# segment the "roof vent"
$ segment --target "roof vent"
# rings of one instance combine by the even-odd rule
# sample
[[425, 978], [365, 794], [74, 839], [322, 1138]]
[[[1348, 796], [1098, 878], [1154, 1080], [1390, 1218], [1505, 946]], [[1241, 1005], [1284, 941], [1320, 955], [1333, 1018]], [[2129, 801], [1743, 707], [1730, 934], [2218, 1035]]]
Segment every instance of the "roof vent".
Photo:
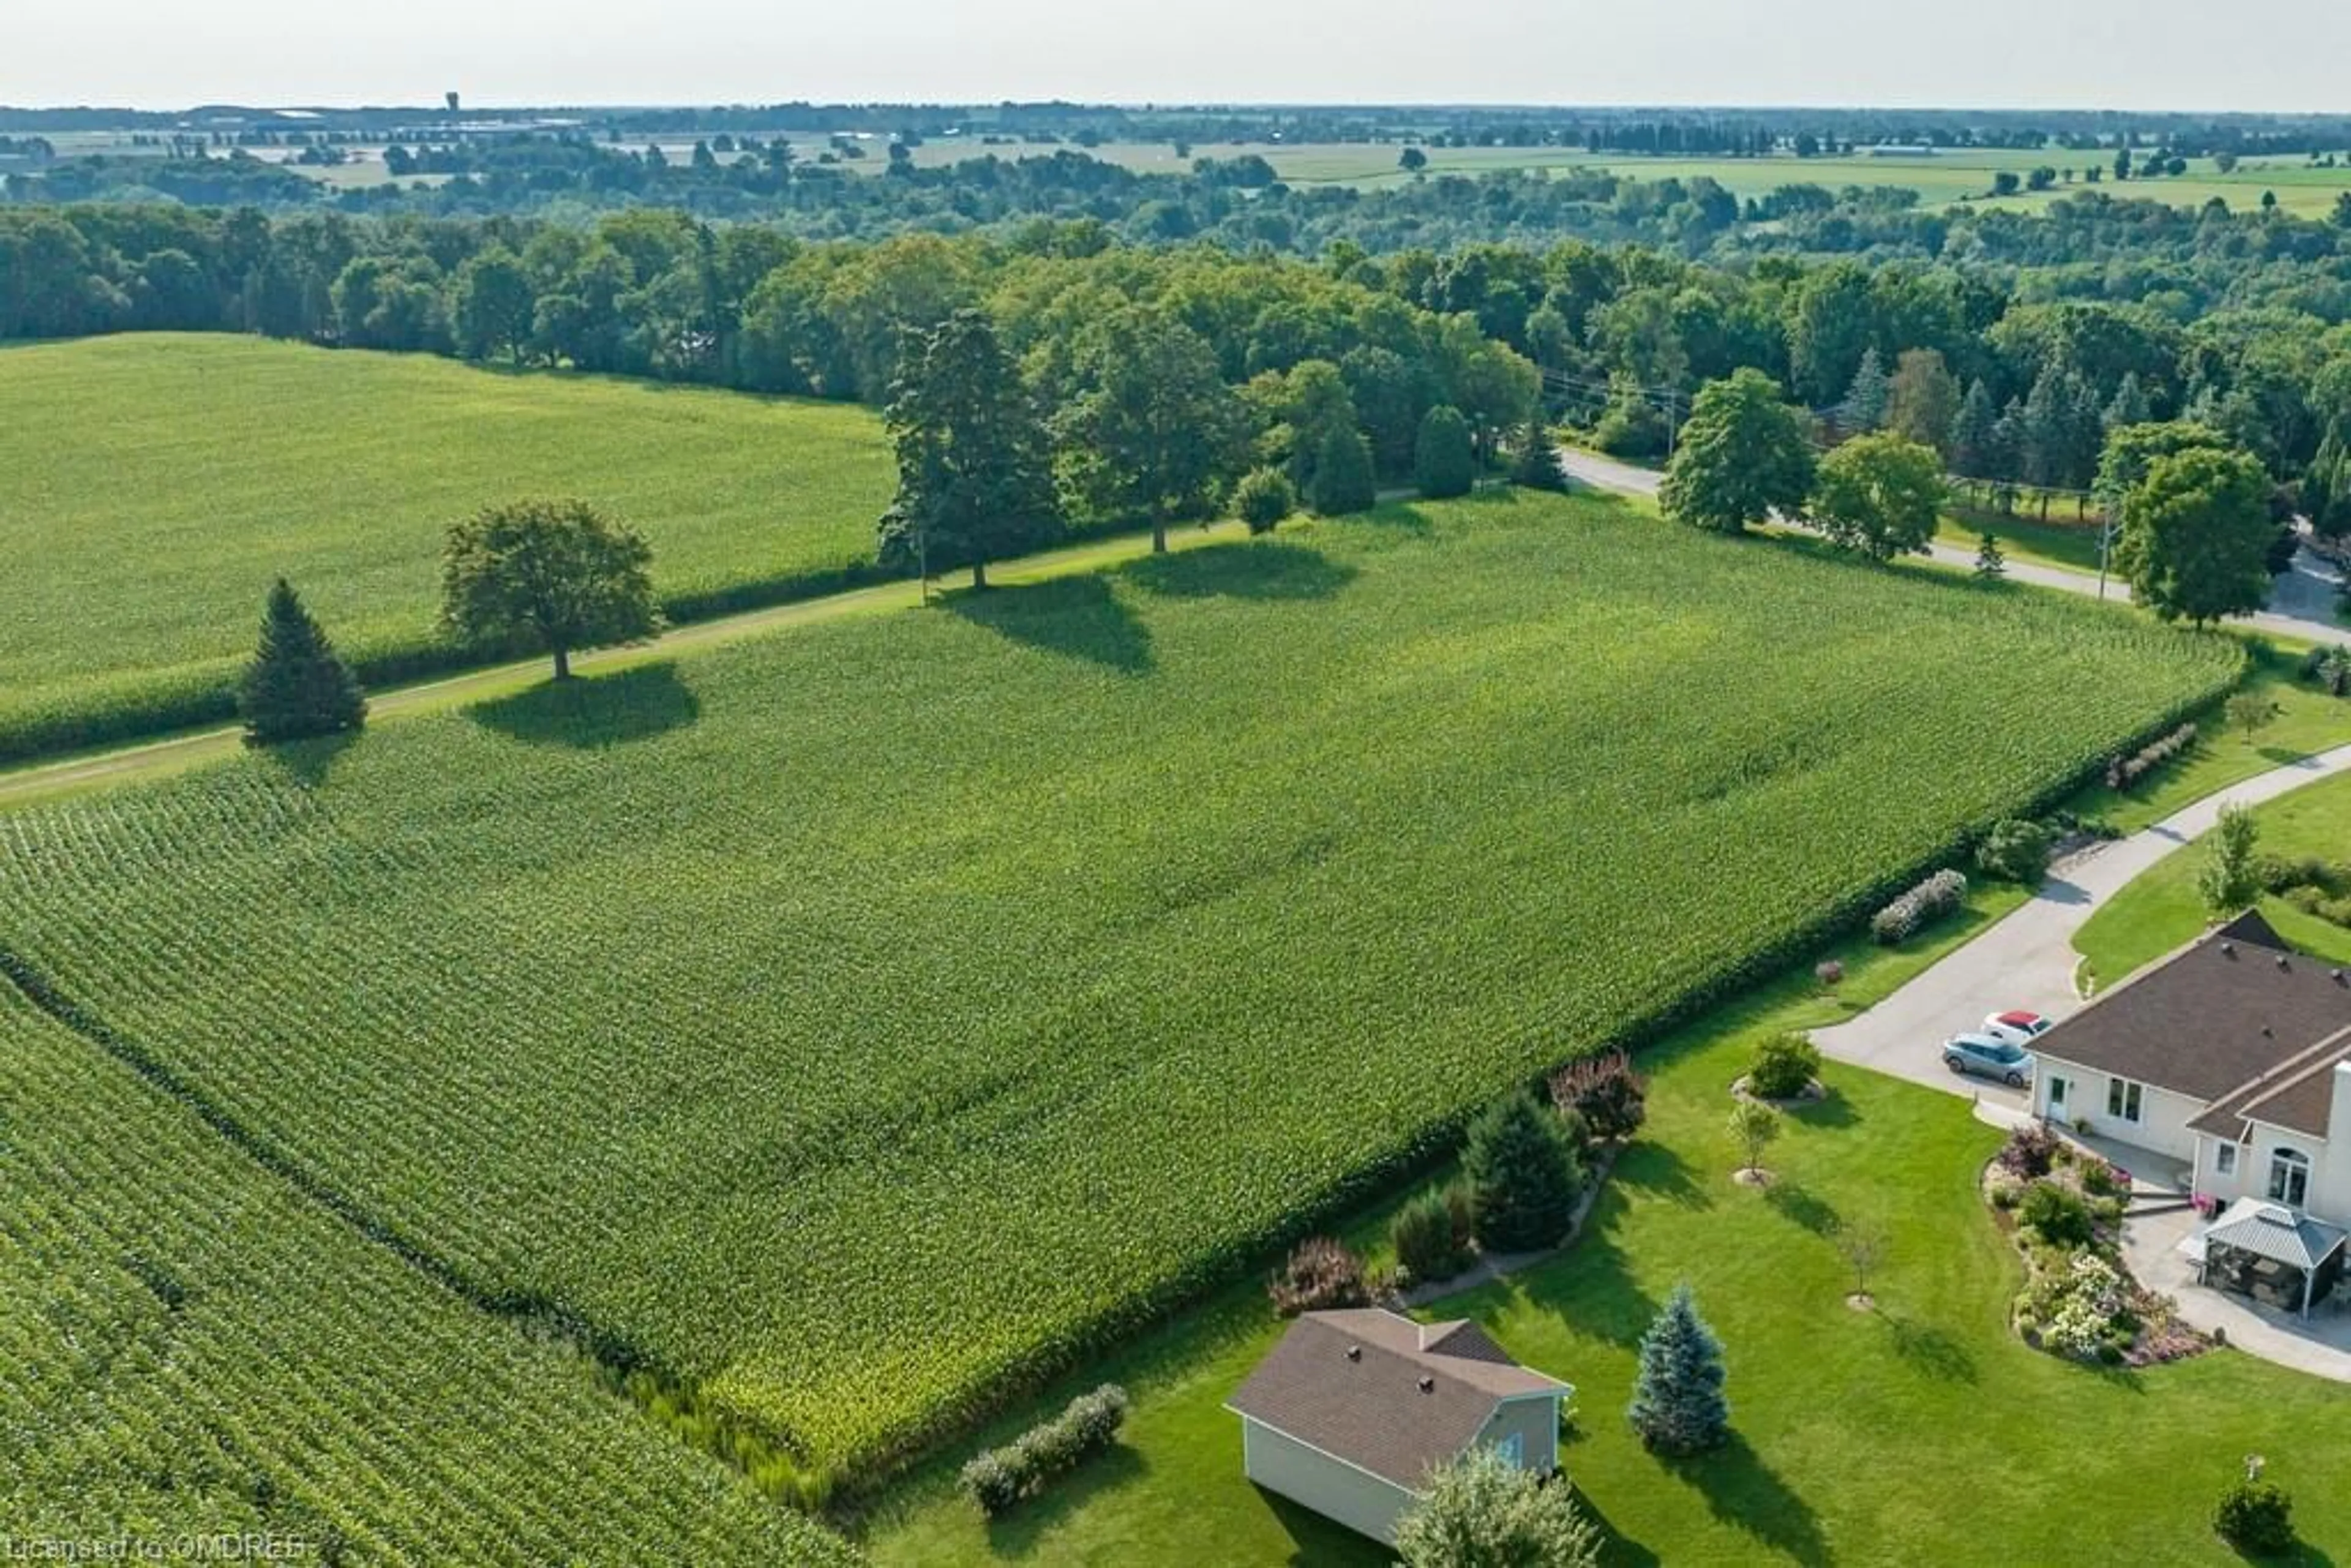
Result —
[[1346, 1358], [1351, 1362], [1360, 1362], [1362, 1354], [1360, 1345], [1349, 1345], [1345, 1353]]
[[1419, 1390], [1425, 1394], [1433, 1392], [1435, 1385], [1433, 1376], [1424, 1375], [1418, 1380]]
[[2264, 1038], [2274, 1038], [2274, 1031], [2271, 1025], [2264, 1024], [2260, 1031]]
[[2275, 1225], [2292, 1227], [2296, 1224], [2295, 1217], [2290, 1208], [2273, 1203], [2263, 1203], [2254, 1212], [2262, 1221]]
[[2224, 941], [2220, 944], [2220, 951], [2225, 956], [2233, 957], [2235, 954], [2235, 946], [2233, 942]]
[[2341, 968], [2335, 968], [2330, 973], [2330, 977], [2338, 985], [2346, 982], [2346, 971]]
[[2276, 956], [2276, 966], [2281, 970], [2287, 970], [2291, 967], [2288, 955], [2281, 953]]

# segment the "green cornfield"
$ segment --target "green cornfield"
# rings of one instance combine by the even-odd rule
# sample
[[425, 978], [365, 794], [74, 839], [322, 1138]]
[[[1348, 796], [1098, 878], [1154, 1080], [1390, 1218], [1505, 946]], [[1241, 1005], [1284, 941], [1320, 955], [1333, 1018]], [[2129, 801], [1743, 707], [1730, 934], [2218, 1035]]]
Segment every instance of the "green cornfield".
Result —
[[542, 494], [581, 495], [643, 529], [655, 549], [654, 585], [674, 613], [703, 613], [836, 585], [871, 562], [873, 527], [894, 482], [885, 434], [869, 411], [608, 379], [499, 373], [434, 358], [340, 351], [218, 335], [147, 334], [0, 349], [0, 759], [227, 717], [235, 670], [251, 651], [270, 580], [288, 576], [363, 674], [389, 679], [448, 664], [455, 655], [436, 636], [438, 550], [445, 524], [488, 504]]
[[655, 1367], [853, 1482], [986, 1409], [1006, 1389], [1262, 1260], [1266, 1249], [1428, 1152], [1497, 1091], [1748, 983], [1949, 853], [1967, 831], [2029, 806], [2238, 675], [2239, 647], [2096, 607], [1678, 531], [1616, 503], [1512, 494], [1381, 512], [870, 621], [826, 624], [375, 731], [341, 751], [252, 758], [152, 788], [0, 818], [0, 946], [248, 1142], [485, 1297], [549, 1303], [615, 1358]]
[[0, 1516], [13, 1542], [130, 1541], [168, 1550], [183, 1538], [271, 1533], [301, 1561], [379, 1563], [730, 1563], [755, 1568], [849, 1562], [842, 1543], [650, 1423], [602, 1389], [578, 1352], [493, 1321], [309, 1202], [120, 1062], [0, 986]]

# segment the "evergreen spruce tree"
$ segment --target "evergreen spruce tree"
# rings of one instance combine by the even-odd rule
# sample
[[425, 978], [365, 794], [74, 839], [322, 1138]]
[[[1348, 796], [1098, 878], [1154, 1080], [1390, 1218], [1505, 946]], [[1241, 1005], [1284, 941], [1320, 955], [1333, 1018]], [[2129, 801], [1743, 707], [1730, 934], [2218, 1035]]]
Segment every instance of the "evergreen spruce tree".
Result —
[[1973, 570], [1978, 580], [1997, 581], [2004, 577], [2006, 569], [2004, 554], [1995, 536], [1988, 530], [1980, 532], [1979, 546]]
[[350, 669], [335, 653], [323, 629], [303, 606], [294, 589], [282, 578], [277, 580], [268, 596], [257, 652], [239, 684], [239, 706], [248, 744], [260, 745], [361, 729], [368, 706]]
[[1527, 423], [1514, 454], [1510, 474], [1511, 482], [1520, 487], [1548, 491], [1563, 491], [1567, 486], [1559, 452], [1549, 425], [1539, 413]]
[[1725, 1374], [1719, 1342], [1697, 1312], [1687, 1283], [1679, 1284], [1640, 1343], [1635, 1392], [1627, 1411], [1630, 1421], [1646, 1447], [1654, 1452], [1676, 1456], [1695, 1454], [1720, 1446], [1728, 1437], [1729, 1408], [1724, 1391]]
[[1986, 383], [1978, 379], [1970, 387], [1955, 416], [1949, 439], [1950, 457], [1955, 472], [1971, 480], [2001, 477], [1992, 467], [1997, 445], [1998, 411]]
[[1474, 1191], [1476, 1235], [1481, 1246], [1493, 1252], [1526, 1251], [1557, 1245], [1566, 1234], [1583, 1181], [1579, 1157], [1561, 1118], [1523, 1092], [1493, 1106], [1471, 1125], [1464, 1155], [1464, 1168]]
[[2151, 422], [2153, 416], [2150, 403], [2135, 371], [2127, 371], [2124, 376], [2112, 401], [2102, 413], [2102, 424], [2106, 431]]
[[1886, 422], [1892, 393], [1891, 381], [1874, 346], [1865, 351], [1842, 406], [1843, 419], [1849, 428], [1858, 432], [1871, 432], [1881, 428]]
[[1376, 502], [1376, 480], [1369, 445], [1353, 426], [1332, 424], [1319, 447], [1309, 488], [1310, 504], [1315, 512], [1325, 517], [1368, 511]]
[[1427, 498], [1448, 498], [1468, 495], [1475, 486], [1477, 467], [1469, 426], [1458, 409], [1449, 404], [1439, 404], [1430, 408], [1420, 423], [1416, 444], [1415, 471], [1416, 486]]

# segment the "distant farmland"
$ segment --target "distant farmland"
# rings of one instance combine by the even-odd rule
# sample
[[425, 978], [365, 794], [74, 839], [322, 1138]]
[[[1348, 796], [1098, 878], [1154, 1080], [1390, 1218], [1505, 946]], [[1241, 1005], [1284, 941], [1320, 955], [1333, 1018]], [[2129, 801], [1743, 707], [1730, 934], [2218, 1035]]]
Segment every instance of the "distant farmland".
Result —
[[277, 1160], [488, 1299], [541, 1307], [831, 1467], [871, 1468], [967, 1419], [1002, 1387], [1249, 1265], [1282, 1230], [1387, 1175], [1472, 1107], [1542, 1068], [1811, 950], [1807, 935], [2235, 677], [2238, 647], [2096, 608], [1703, 537], [1600, 500], [1506, 495], [1379, 513], [872, 620], [828, 623], [373, 732], [334, 758], [251, 758], [167, 784], [0, 819], [0, 950]]
[[656, 585], [666, 600], [788, 591], [870, 559], [873, 523], [893, 485], [880, 422], [865, 410], [601, 379], [504, 374], [432, 358], [330, 351], [252, 339], [148, 334], [0, 350], [0, 756], [223, 715], [226, 688], [254, 637], [263, 594], [274, 575], [291, 577], [345, 650], [364, 660], [401, 659], [433, 644], [440, 530], [482, 505], [530, 494], [581, 494], [640, 527], [654, 545]]

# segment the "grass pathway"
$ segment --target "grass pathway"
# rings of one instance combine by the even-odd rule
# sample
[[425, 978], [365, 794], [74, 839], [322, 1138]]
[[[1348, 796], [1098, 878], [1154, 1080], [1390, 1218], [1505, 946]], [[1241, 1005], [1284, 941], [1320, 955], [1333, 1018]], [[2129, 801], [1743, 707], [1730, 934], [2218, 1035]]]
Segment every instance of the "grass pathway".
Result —
[[[162, 778], [235, 755], [242, 746], [240, 728], [229, 726], [177, 734], [125, 747], [109, 747], [0, 770], [0, 810], [114, 785]], [[677, 626], [644, 643], [575, 654], [573, 667], [582, 674], [608, 673], [662, 660], [687, 650], [837, 619], [913, 609], [921, 602], [920, 586], [910, 580], [881, 584]], [[369, 691], [371, 724], [443, 711], [512, 694], [547, 680], [549, 661], [543, 655], [411, 685]], [[991, 567], [991, 582], [1008, 586], [1087, 572], [1148, 555], [1149, 534], [1137, 533], [1049, 550]], [[1171, 551], [1247, 537], [1239, 523], [1223, 522], [1206, 528], [1176, 528], [1168, 533]]]

